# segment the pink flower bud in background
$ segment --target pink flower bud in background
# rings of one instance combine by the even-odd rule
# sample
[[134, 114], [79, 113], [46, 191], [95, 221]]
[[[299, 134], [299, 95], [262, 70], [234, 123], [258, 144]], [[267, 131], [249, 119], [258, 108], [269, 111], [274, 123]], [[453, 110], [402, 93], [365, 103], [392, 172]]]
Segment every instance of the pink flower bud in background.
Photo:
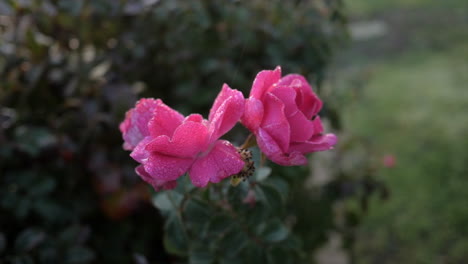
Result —
[[382, 160], [384, 167], [391, 168], [395, 167], [396, 163], [396, 159], [394, 155], [388, 154], [386, 155], [382, 158]]
[[251, 189], [246, 193], [248, 194], [244, 197], [243, 202], [244, 204], [248, 204], [251, 206], [249, 207], [254, 207], [256, 202], [256, 198], [255, 191]]

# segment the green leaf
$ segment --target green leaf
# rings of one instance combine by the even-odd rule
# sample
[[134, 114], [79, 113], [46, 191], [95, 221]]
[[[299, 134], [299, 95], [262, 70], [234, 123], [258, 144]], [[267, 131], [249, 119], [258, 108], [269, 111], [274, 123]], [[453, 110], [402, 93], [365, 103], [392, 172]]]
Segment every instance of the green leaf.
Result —
[[269, 177], [266, 183], [272, 186], [280, 193], [284, 201], [288, 197], [289, 189], [289, 184], [283, 179], [279, 177]]
[[59, 221], [59, 219], [64, 217], [61, 213], [63, 211], [54, 200], [50, 199], [40, 199], [42, 200], [38, 200], [34, 201], [33, 206], [35, 212], [40, 215], [44, 219], [48, 221], [53, 222]]
[[30, 196], [33, 197], [38, 197], [47, 195], [55, 189], [56, 183], [54, 179], [50, 177], [46, 176], [44, 176], [41, 180], [41, 181], [36, 184], [35, 185], [30, 191]]
[[55, 144], [57, 140], [55, 136], [49, 132], [49, 130], [45, 128], [37, 127], [19, 126], [15, 131], [15, 140], [17, 143], [19, 148], [23, 151], [27, 153], [32, 156], [38, 155], [42, 149], [51, 146]]
[[70, 225], [59, 234], [57, 238], [60, 242], [60, 243], [69, 244], [73, 243], [74, 240], [75, 242], [78, 236], [79, 236], [80, 232], [82, 229], [82, 227], [78, 225]]
[[77, 246], [71, 248], [66, 252], [65, 263], [70, 264], [81, 264], [88, 263], [94, 260], [95, 258], [95, 254], [90, 249], [83, 247]]
[[232, 217], [231, 219], [228, 215], [222, 214], [220, 214], [213, 217], [211, 217], [209, 222], [208, 229], [208, 233], [212, 234], [216, 236], [220, 236], [224, 234], [234, 223]]
[[209, 222], [207, 221], [210, 217], [210, 209], [211, 209], [209, 204], [193, 198], [193, 199], [188, 200], [183, 209], [184, 209], [183, 213], [188, 217], [188, 221], [190, 221], [190, 223], [197, 224], [203, 224]]
[[182, 201], [183, 197], [180, 193], [173, 191], [163, 191], [165, 192], [160, 192], [155, 195], [152, 200], [154, 206], [158, 208], [160, 210], [165, 214], [171, 211], [176, 211], [180, 205], [181, 200]]
[[248, 192], [248, 188], [247, 184], [239, 184], [238, 186], [234, 187], [229, 187], [227, 196], [229, 204], [236, 210], [245, 207], [246, 205], [243, 201], [243, 199], [247, 196]]
[[271, 174], [272, 170], [270, 167], [261, 167], [256, 170], [256, 179], [261, 182], [268, 178]]
[[20, 255], [22, 256], [17, 256], [13, 257], [9, 263], [14, 264], [35, 264], [35, 263], [31, 256], [27, 255]]
[[245, 233], [240, 227], [239, 225], [235, 225], [223, 238], [220, 242], [219, 245], [219, 251], [220, 249], [225, 257], [230, 258], [238, 256], [241, 251], [247, 246], [248, 242], [249, 239]]
[[194, 186], [191, 181], [187, 174], [186, 174], [177, 179], [177, 186], [173, 191], [183, 195], [190, 192], [195, 189], [198, 188]]
[[46, 236], [45, 233], [40, 230], [32, 228], [28, 228], [28, 229], [23, 230], [17, 237], [15, 241], [15, 250], [19, 252], [26, 252], [36, 247], [43, 242]]
[[219, 263], [222, 264], [236, 264], [241, 263], [239, 259], [240, 258], [235, 257], [237, 258], [223, 258], [219, 260]]
[[280, 247], [275, 247], [268, 251], [267, 256], [267, 263], [276, 264], [288, 264], [290, 263], [293, 264], [298, 262], [294, 262], [294, 257], [293, 252], [289, 251], [286, 250]]
[[189, 257], [189, 264], [209, 264], [213, 263], [214, 259], [214, 257], [209, 250], [209, 249], [206, 245], [197, 243], [191, 246]]
[[260, 166], [257, 164], [261, 164], [261, 153], [260, 149], [256, 146], [257, 147], [253, 147], [249, 149], [252, 151], [252, 160], [255, 162], [253, 163], [258, 165], [256, 166]]
[[287, 239], [282, 242], [282, 246], [289, 249], [298, 251], [299, 250], [302, 248], [302, 242], [299, 237], [298, 237], [295, 235], [289, 235]]
[[273, 187], [273, 186], [265, 184], [259, 184], [255, 190], [256, 192], [256, 196], [268, 206], [272, 209], [281, 209], [278, 207], [281, 207], [283, 203], [283, 200], [281, 195], [278, 190]]
[[39, 252], [39, 263], [57, 263], [59, 258], [58, 253], [58, 248], [48, 247], [47, 248], [41, 249]]
[[28, 214], [31, 208], [31, 201], [28, 199], [26, 199], [22, 198], [24, 199], [19, 199], [17, 205], [15, 209], [15, 213], [18, 218], [20, 219], [24, 219]]
[[270, 211], [267, 205], [260, 203], [256, 203], [254, 207], [249, 209], [246, 213], [245, 217], [249, 226], [256, 226], [266, 220], [270, 212]]
[[248, 263], [266, 263], [265, 254], [266, 250], [258, 245], [258, 244], [251, 242], [248, 246], [246, 250], [245, 258], [250, 262]]
[[287, 238], [289, 234], [289, 230], [286, 227], [280, 220], [275, 218], [275, 219], [271, 220], [266, 223], [261, 224], [257, 229], [257, 233], [261, 236], [263, 240], [270, 242], [279, 242]]
[[176, 213], [171, 213], [169, 217], [166, 222], [165, 229], [164, 239], [163, 240], [164, 246], [169, 253], [180, 256], [186, 256], [188, 249], [188, 243], [185, 231], [185, 227], [184, 227]]

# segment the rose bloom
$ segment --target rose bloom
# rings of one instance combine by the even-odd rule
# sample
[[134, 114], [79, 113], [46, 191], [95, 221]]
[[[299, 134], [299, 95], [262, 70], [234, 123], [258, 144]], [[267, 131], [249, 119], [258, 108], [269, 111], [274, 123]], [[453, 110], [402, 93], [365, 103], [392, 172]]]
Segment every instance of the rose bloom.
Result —
[[324, 134], [322, 123], [318, 114], [322, 107], [322, 102], [314, 92], [309, 84], [303, 76], [296, 74], [292, 74], [281, 77], [281, 68], [277, 66], [276, 70], [265, 70], [258, 73], [253, 83], [250, 95], [245, 104], [245, 110], [241, 120], [242, 124], [255, 135], [259, 148], [270, 160], [280, 165], [290, 166], [307, 164], [307, 160], [304, 154], [319, 151], [329, 150], [337, 143], [337, 137], [333, 134]]
[[177, 179], [188, 172], [192, 183], [198, 187], [204, 187], [210, 182], [216, 183], [229, 176], [240, 172], [245, 163], [235, 147], [228, 141], [218, 139], [229, 131], [239, 120], [243, 112], [245, 99], [240, 92], [224, 85], [216, 99], [210, 111], [208, 121], [198, 114], [192, 114], [186, 117], [163, 103], [160, 99], [141, 99], [134, 108], [127, 112], [126, 117], [120, 126], [124, 141], [124, 149], [132, 150], [131, 157], [142, 165], [136, 168], [137, 174], [156, 189], [175, 189]]

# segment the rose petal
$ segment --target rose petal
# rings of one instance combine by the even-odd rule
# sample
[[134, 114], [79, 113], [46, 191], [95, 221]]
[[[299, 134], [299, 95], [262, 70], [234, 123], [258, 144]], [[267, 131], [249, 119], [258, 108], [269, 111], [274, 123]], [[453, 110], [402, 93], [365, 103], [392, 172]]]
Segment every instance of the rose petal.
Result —
[[156, 152], [160, 154], [182, 158], [192, 158], [200, 152], [204, 151], [207, 147], [209, 138], [208, 129], [204, 124], [190, 121], [184, 121], [175, 131], [171, 139], [165, 135], [154, 138], [151, 142], [146, 145], [146, 150], [150, 152]]
[[226, 84], [223, 84], [222, 88], [220, 92], [217, 96], [210, 110], [209, 116], [208, 120], [213, 120], [214, 116], [218, 110], [228, 98], [233, 97], [239, 97], [239, 96], [243, 98], [243, 95], [238, 90], [232, 89]]
[[261, 128], [267, 132], [276, 142], [283, 152], [287, 152], [290, 140], [290, 127], [285, 115], [284, 110], [284, 106], [283, 102], [274, 95], [270, 93], [267, 93], [264, 98], [264, 116], [261, 124]]
[[238, 151], [236, 147], [232, 145], [229, 141], [223, 140], [218, 140], [215, 144], [214, 148], [211, 151], [209, 155], [212, 155], [217, 163], [220, 170], [216, 176], [210, 178], [210, 182], [218, 182], [225, 178], [238, 173], [243, 169], [245, 163]]
[[277, 153], [282, 153], [284, 152], [275, 140], [270, 136], [268, 132], [261, 128], [259, 128], [256, 136], [259, 147], [264, 154], [268, 156], [268, 157], [273, 156]]
[[284, 111], [287, 118], [288, 117], [295, 114], [295, 113], [299, 111], [295, 100], [296, 98], [296, 92], [293, 88], [289, 87], [282, 86], [278, 86], [275, 88], [268, 92], [274, 95], [282, 101], [285, 107]]
[[203, 117], [199, 114], [191, 114], [185, 118], [185, 121], [190, 121], [198, 123], [202, 123], [203, 121]]
[[324, 131], [323, 125], [319, 116], [316, 116], [312, 121], [312, 122], [314, 129], [313, 128], [314, 132], [313, 135], [322, 134]]
[[301, 111], [300, 112], [296, 103], [296, 91], [290, 87], [279, 86], [270, 92], [282, 101], [285, 106], [285, 114], [290, 126], [290, 141], [300, 142], [308, 139], [314, 134], [314, 129], [312, 121], [308, 120]]
[[300, 153], [296, 151], [289, 153], [283, 152], [276, 142], [266, 131], [259, 127], [257, 135], [257, 142], [259, 147], [264, 154], [272, 161], [280, 165], [287, 166], [303, 165], [307, 164], [307, 159]]
[[292, 143], [290, 147], [290, 151], [297, 151], [303, 153], [307, 153], [327, 150], [332, 149], [335, 144], [337, 143], [337, 139], [336, 135], [332, 134], [324, 134], [326, 135], [322, 135], [314, 136], [311, 140], [304, 142], [296, 143]]
[[185, 174], [193, 162], [193, 159], [187, 158], [182, 158], [164, 155], [156, 153], [151, 153], [150, 157], [147, 160], [143, 165], [145, 170], [153, 179], [161, 181], [172, 181]]
[[153, 187], [156, 191], [174, 189], [177, 185], [177, 181], [164, 181], [156, 179], [152, 177], [145, 170], [143, 165], [139, 165], [135, 170], [138, 175], [145, 181], [153, 186]]
[[281, 76], [281, 68], [282, 67], [278, 66], [273, 70], [264, 70], [259, 72], [255, 78], [252, 87], [249, 97], [253, 97], [261, 100], [266, 92], [276, 83], [280, 80]]
[[146, 149], [146, 147], [153, 139], [153, 138], [149, 136], [147, 136], [137, 145], [131, 153], [130, 156], [136, 161], [140, 163], [144, 163], [149, 158], [150, 152], [149, 153]]
[[157, 100], [151, 98], [147, 99], [144, 98], [139, 100], [136, 104], [135, 108], [133, 108], [126, 113], [126, 117], [124, 121], [120, 124], [119, 128], [123, 135], [124, 142], [124, 148], [127, 150], [132, 150], [144, 137], [149, 135], [148, 127], [148, 123], [153, 116], [157, 105], [162, 102], [159, 99]]
[[302, 75], [296, 74], [290, 74], [283, 77], [277, 84], [283, 86], [288, 86], [295, 89], [297, 94], [296, 99], [296, 103], [299, 109], [303, 112], [307, 119], [311, 119], [314, 115], [318, 114], [322, 107], [322, 101], [318, 97], [313, 91], [310, 85], [307, 81]]
[[300, 142], [305, 141], [311, 138], [315, 131], [314, 126], [314, 122], [310, 120], [307, 119], [301, 111], [297, 111], [296, 114], [288, 118], [289, 123], [291, 131], [290, 140], [290, 142]]
[[222, 90], [216, 99], [212, 109], [210, 112], [210, 116], [209, 120], [210, 124], [210, 142], [213, 142], [220, 137], [230, 130], [239, 120], [243, 113], [244, 109], [244, 98], [241, 92], [231, 89], [225, 84]]
[[184, 120], [184, 116], [175, 110], [166, 105], [160, 100], [158, 100], [158, 103], [155, 109], [153, 118], [148, 122], [148, 129], [151, 136], [156, 137], [162, 135], [166, 135], [171, 137], [175, 130]]
[[232, 144], [227, 141], [222, 140], [218, 140], [212, 150], [207, 155], [196, 160], [190, 168], [189, 175], [193, 184], [198, 187], [205, 187], [210, 182], [216, 183], [227, 177], [238, 173], [241, 171], [245, 164], [237, 150]]
[[242, 124], [249, 130], [254, 133], [258, 128], [262, 122], [263, 117], [264, 113], [263, 103], [259, 100], [253, 97], [251, 97], [245, 101], [245, 108], [244, 113], [241, 119]]

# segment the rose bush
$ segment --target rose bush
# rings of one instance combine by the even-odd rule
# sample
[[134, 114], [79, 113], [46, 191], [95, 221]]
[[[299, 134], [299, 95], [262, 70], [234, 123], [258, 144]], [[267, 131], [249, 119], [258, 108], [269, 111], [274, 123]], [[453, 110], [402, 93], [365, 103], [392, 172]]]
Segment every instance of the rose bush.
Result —
[[[261, 167], [250, 179], [234, 188], [226, 180], [207, 188], [193, 188], [189, 177], [179, 177], [176, 189], [154, 193], [134, 172], [135, 163], [121, 147], [121, 134], [117, 128], [127, 110], [134, 106], [138, 98], [150, 97], [163, 98], [163, 102], [182, 113], [208, 113], [221, 83], [225, 80], [248, 96], [253, 72], [280, 64], [291, 72], [314, 75], [318, 85], [325, 80], [327, 66], [340, 41], [345, 39], [344, 15], [339, 1], [327, 1], [327, 6], [319, 5], [314, 1], [253, 1], [120, 1], [98, 0], [88, 1], [45, 0], [41, 1], [1, 1], [2, 18], [0, 68], [0, 102], [0, 191], [2, 195], [0, 206], [0, 262], [11, 263], [211, 263], [267, 263], [310, 263], [310, 253], [326, 244], [326, 234], [337, 230], [350, 234], [349, 229], [334, 224], [332, 211], [337, 203], [342, 204], [344, 190], [349, 193], [349, 174], [311, 194], [304, 183], [311, 173], [306, 166], [288, 167], [273, 166], [270, 176]], [[328, 100], [327, 115], [333, 127], [339, 129], [341, 112], [335, 96]], [[236, 129], [230, 133], [230, 139], [239, 140], [247, 131]], [[360, 178], [361, 170], [350, 188], [359, 190], [364, 185]], [[144, 137], [137, 134], [128, 148], [135, 148]], [[148, 133], [146, 121], [143, 128], [135, 127], [136, 132]], [[254, 148], [253, 162], [259, 162], [258, 148]], [[249, 192], [253, 205], [242, 202]], [[148, 110], [149, 120], [154, 113]], [[355, 223], [353, 214], [349, 223]]]

